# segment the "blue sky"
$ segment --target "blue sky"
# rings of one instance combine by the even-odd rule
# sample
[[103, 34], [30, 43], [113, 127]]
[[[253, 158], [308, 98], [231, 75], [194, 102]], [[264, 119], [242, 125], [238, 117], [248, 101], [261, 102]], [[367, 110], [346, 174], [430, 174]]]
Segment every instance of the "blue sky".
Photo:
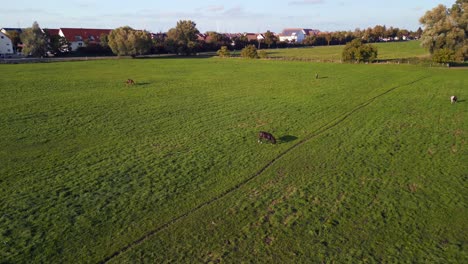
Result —
[[318, 29], [322, 31], [353, 30], [358, 27], [363, 28], [372, 27], [378, 24], [415, 30], [420, 26], [418, 20], [424, 13], [440, 4], [451, 6], [456, 0], [277, 0], [263, 1], [241, 0], [237, 1], [217, 0], [198, 1], [194, 0], [170, 0], [166, 1], [134, 0], [130, 1], [90, 0], [67, 0], [63, 1], [39, 0], [19, 0], [17, 1], [3, 1], [0, 11], [0, 27], [30, 27], [35, 20], [44, 28], [72, 27], [95, 28], [114, 28], [127, 25], [137, 29], [144, 29], [154, 32], [166, 31], [175, 26], [178, 20], [191, 19], [197, 23], [197, 28], [202, 32], [214, 30], [220, 32], [264, 32], [268, 30], [278, 32], [287, 27], [298, 27]]

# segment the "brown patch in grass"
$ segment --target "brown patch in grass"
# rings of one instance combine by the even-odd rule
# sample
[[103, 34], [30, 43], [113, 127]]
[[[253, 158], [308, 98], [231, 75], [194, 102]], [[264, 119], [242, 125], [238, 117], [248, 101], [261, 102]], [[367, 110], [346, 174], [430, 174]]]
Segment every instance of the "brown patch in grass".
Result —
[[409, 185], [408, 183], [408, 188], [411, 193], [414, 193], [418, 190], [419, 186], [415, 183], [410, 183]]
[[459, 129], [458, 129], [454, 131], [454, 136], [459, 136], [463, 134], [463, 130]]
[[281, 200], [279, 199], [276, 199], [272, 200], [272, 201], [268, 207], [268, 211], [274, 211], [273, 209], [274, 205], [275, 207], [276, 205], [281, 203]]
[[249, 198], [252, 199], [257, 198], [260, 193], [260, 191], [256, 189], [252, 189], [249, 195]]
[[283, 200], [287, 200], [288, 199], [296, 193], [297, 189], [296, 187], [292, 186], [288, 186], [286, 192], [287, 193], [283, 196]]
[[266, 125], [270, 123], [270, 120], [257, 119], [256, 122], [255, 128], [258, 128]]
[[453, 144], [451, 148], [451, 150], [454, 154], [455, 153], [457, 152], [457, 148], [456, 144]]
[[428, 148], [428, 153], [430, 156], [434, 155], [435, 151], [430, 148]]
[[312, 199], [312, 204], [315, 205], [319, 205], [321, 202], [319, 197], [314, 197], [313, 201]]
[[248, 128], [249, 126], [247, 123], [243, 122], [241, 123], [240, 123], [236, 126], [239, 128]]
[[274, 237], [268, 236], [266, 237], [265, 237], [264, 241], [267, 245], [271, 245], [273, 243], [274, 239]]
[[301, 215], [297, 212], [294, 212], [285, 217], [285, 219], [283, 221], [283, 225], [285, 226], [289, 226], [297, 220], [300, 216]]

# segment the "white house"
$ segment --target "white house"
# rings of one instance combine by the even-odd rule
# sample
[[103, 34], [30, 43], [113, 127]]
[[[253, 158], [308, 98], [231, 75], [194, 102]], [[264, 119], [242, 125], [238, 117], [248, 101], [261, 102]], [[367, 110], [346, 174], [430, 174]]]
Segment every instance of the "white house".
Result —
[[307, 36], [315, 35], [319, 33], [319, 32], [320, 31], [311, 29], [295, 28], [285, 28], [279, 36], [279, 40], [282, 41], [301, 43]]
[[0, 54], [12, 54], [14, 53], [13, 49], [13, 45], [11, 39], [5, 34], [1, 32], [0, 33]]

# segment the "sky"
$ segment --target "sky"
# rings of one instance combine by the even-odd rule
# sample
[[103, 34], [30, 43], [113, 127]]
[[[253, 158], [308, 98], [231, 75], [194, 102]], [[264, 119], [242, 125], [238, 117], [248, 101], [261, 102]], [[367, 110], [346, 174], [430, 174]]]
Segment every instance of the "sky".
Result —
[[30, 27], [35, 20], [43, 28], [57, 28], [64, 27], [87, 28], [102, 28], [111, 29], [123, 26], [129, 26], [136, 29], [145, 29], [152, 32], [164, 32], [174, 27], [179, 20], [191, 20], [195, 22], [200, 32], [214, 31], [227, 33], [244, 32], [256, 33], [270, 31], [280, 33], [283, 28], [296, 27], [317, 29], [323, 31], [352, 30], [359, 28], [373, 27], [377, 25], [383, 25], [415, 30], [420, 26], [418, 20], [424, 13], [440, 4], [451, 6], [456, 0], [268, 0], [228, 0], [169, 0], [165, 1], [155, 0], [134, 0], [130, 1], [112, 0], [68, 0], [64, 1], [40, 0], [19, 0], [15, 1], [3, 1], [0, 11], [0, 28], [7, 27]]

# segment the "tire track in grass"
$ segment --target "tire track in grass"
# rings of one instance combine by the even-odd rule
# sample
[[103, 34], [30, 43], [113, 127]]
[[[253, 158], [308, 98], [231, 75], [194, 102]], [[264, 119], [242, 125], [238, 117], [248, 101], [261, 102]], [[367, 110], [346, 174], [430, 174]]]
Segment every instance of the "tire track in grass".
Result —
[[107, 263], [121, 254], [142, 243], [164, 229], [196, 212], [201, 209], [219, 200], [250, 182], [259, 176], [276, 162], [293, 150], [309, 141], [310, 140], [331, 129], [340, 124], [353, 114], [372, 103], [377, 99], [399, 88], [414, 84], [430, 77], [429, 75], [415, 80], [389, 89], [384, 92], [377, 95], [358, 105], [347, 113], [337, 117], [320, 127], [315, 131], [281, 153], [248, 178], [230, 188], [213, 198], [172, 219], [158, 227], [148, 232], [141, 237], [116, 251], [99, 262], [101, 264]]

